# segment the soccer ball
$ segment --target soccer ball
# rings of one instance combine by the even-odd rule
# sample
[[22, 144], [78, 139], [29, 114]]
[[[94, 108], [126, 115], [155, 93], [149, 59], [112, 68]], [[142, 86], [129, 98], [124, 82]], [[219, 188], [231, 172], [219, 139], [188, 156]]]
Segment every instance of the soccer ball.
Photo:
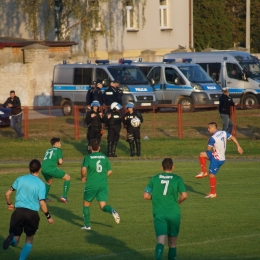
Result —
[[136, 117], [135, 116], [132, 120], [131, 118], [131, 125], [134, 127], [139, 127], [141, 123], [140, 119]]

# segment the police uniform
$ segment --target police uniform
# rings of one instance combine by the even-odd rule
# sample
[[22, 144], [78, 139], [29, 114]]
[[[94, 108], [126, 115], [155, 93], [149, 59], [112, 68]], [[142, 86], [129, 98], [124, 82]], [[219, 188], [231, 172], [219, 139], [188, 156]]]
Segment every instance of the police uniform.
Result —
[[[94, 100], [93, 97], [93, 93], [95, 89], [95, 85], [93, 86], [91, 86], [88, 91], [86, 97], [86, 105], [89, 106], [90, 106], [93, 100]], [[95, 82], [92, 83], [95, 84]]]
[[[114, 102], [120, 103], [118, 104], [122, 105], [122, 98], [123, 94], [122, 90], [121, 90], [117, 87], [109, 86], [104, 92], [104, 101], [106, 106], [112, 106], [110, 105]], [[118, 83], [117, 81], [113, 81], [110, 83]]]
[[[119, 141], [120, 133], [121, 128], [122, 118], [120, 110], [118, 110], [122, 108], [121, 105], [115, 102], [111, 104], [111, 107], [112, 109], [109, 109], [104, 116], [102, 120], [105, 123], [108, 130], [107, 141], [108, 141], [107, 150], [108, 157], [117, 157], [116, 153], [115, 155], [117, 143]], [[113, 108], [113, 104], [115, 104], [116, 103], [119, 107], [119, 109], [118, 109]], [[108, 116], [110, 113], [112, 117], [108, 118]]]
[[141, 155], [141, 151], [140, 132], [140, 126], [136, 127], [133, 127], [131, 124], [131, 120], [136, 117], [140, 119], [141, 123], [143, 122], [143, 118], [141, 113], [138, 111], [134, 109], [132, 113], [128, 112], [124, 115], [123, 123], [125, 127], [127, 130], [127, 141], [129, 142], [130, 148], [130, 156], [134, 156], [135, 154], [135, 143], [136, 145], [136, 151], [137, 156], [140, 156]]

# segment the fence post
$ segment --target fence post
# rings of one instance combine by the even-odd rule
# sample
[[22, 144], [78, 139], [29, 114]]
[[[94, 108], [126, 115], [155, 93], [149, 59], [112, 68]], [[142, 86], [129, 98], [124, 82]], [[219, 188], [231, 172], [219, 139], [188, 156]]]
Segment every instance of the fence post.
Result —
[[74, 136], [75, 140], [79, 140], [79, 113], [78, 106], [75, 106], [73, 107], [74, 111]]
[[48, 108], [49, 112], [49, 116], [50, 128], [50, 137], [52, 137], [52, 120], [51, 111], [51, 107], [49, 106]]
[[235, 138], [236, 136], [236, 108], [235, 106], [231, 106], [231, 112], [230, 110], [231, 114], [231, 118], [233, 125], [232, 134]]
[[23, 108], [23, 118], [24, 134], [24, 138], [27, 139], [28, 139], [28, 107], [26, 106], [24, 107]]
[[183, 128], [182, 112], [182, 108], [181, 104], [178, 104], [177, 110], [178, 116], [178, 138], [180, 138], [180, 139], [184, 137]]
[[156, 110], [154, 104], [153, 106], [153, 124], [154, 128], [153, 126], [154, 130], [153, 128], [154, 132], [153, 135], [155, 139], [156, 135]]

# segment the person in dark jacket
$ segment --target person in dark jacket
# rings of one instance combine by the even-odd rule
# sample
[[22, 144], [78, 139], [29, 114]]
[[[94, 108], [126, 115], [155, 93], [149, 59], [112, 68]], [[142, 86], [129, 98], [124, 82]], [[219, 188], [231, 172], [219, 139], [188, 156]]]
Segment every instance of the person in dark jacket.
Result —
[[10, 97], [8, 98], [7, 99], [3, 105], [3, 106], [7, 108], [11, 108], [11, 115], [12, 113], [11, 122], [11, 126], [16, 133], [17, 134], [17, 138], [21, 138], [25, 135], [22, 132], [22, 114], [21, 103], [19, 97], [15, 95], [15, 91], [11, 89], [10, 93]]
[[122, 121], [121, 111], [122, 107], [119, 103], [115, 102], [113, 102], [110, 107], [110, 108], [105, 114], [103, 118], [103, 122], [105, 123], [108, 130], [107, 141], [108, 141], [107, 148], [107, 156], [110, 157], [117, 157], [116, 152], [117, 143], [119, 140], [121, 127]]
[[[141, 155], [141, 151], [140, 132], [140, 125], [143, 121], [143, 119], [142, 115], [138, 110], [134, 109], [134, 105], [132, 102], [128, 102], [126, 106], [127, 112], [124, 116], [123, 123], [127, 131], [127, 141], [129, 142], [130, 148], [130, 156], [134, 156], [135, 154], [135, 144], [136, 146], [136, 155], [139, 156]], [[132, 120], [136, 118], [137, 118], [141, 121], [139, 123], [135, 124]]]
[[232, 134], [233, 123], [232, 122], [230, 116], [230, 107], [233, 106], [237, 105], [237, 103], [234, 103], [232, 98], [229, 95], [229, 93], [227, 89], [225, 89], [219, 99], [219, 110], [220, 116], [222, 120], [223, 127], [222, 128], [223, 131], [227, 131], [228, 133]]
[[113, 81], [111, 81], [110, 85], [104, 92], [104, 101], [106, 106], [112, 106], [110, 105], [114, 102], [120, 103], [118, 104], [122, 105], [122, 101], [123, 91], [119, 89], [119, 82], [115, 80]]
[[95, 81], [93, 81], [93, 84], [89, 91], [87, 93], [86, 99], [86, 103], [87, 107], [90, 107], [92, 102], [94, 101], [98, 101], [101, 107], [102, 106], [103, 106], [104, 101], [104, 97], [102, 91], [102, 87], [103, 87], [102, 83]]
[[88, 149], [88, 153], [91, 153], [91, 143], [93, 139], [97, 139], [100, 143], [102, 135], [102, 115], [99, 109], [100, 108], [100, 104], [98, 100], [97, 102], [96, 100], [91, 103], [91, 107], [90, 111], [87, 111], [85, 119], [85, 122], [87, 126], [88, 132], [87, 130]]

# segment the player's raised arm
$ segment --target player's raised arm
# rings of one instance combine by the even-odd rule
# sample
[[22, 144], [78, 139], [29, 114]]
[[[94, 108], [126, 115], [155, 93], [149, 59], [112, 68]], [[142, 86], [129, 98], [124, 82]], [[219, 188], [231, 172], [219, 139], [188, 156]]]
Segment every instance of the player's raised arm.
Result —
[[230, 139], [236, 144], [237, 148], [239, 154], [243, 154], [243, 150], [239, 144], [237, 140], [234, 136], [231, 136]]

